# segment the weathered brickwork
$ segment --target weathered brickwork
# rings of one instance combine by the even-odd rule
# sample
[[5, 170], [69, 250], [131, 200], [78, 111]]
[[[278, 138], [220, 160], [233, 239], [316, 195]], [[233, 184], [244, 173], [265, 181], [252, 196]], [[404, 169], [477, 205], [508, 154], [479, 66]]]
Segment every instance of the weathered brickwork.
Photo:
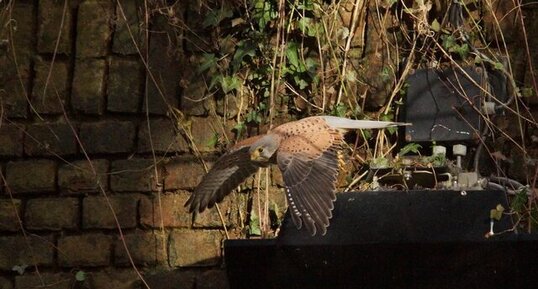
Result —
[[24, 141], [24, 150], [26, 155], [31, 156], [39, 156], [72, 155], [77, 153], [76, 128], [67, 123], [52, 123], [48, 122], [46, 123], [37, 123], [27, 126]]
[[0, 270], [11, 271], [15, 265], [34, 265], [51, 266], [54, 262], [54, 238], [49, 235], [44, 235], [40, 236], [0, 236]]
[[[171, 266], [179, 267], [194, 266], [209, 266], [216, 265], [220, 262], [222, 233], [218, 231], [204, 231], [178, 230], [170, 233], [169, 250], [169, 262]], [[196, 251], [196, 255], [192, 253]]]
[[189, 227], [192, 221], [192, 215], [187, 212], [183, 207], [183, 204], [188, 200], [188, 195], [185, 191], [180, 193], [165, 194], [160, 197], [147, 197], [142, 199], [140, 205], [140, 219], [141, 225], [156, 229], [162, 227], [185, 228]]
[[109, 161], [104, 159], [92, 159], [90, 160], [86, 160], [74, 161], [68, 164], [64, 164], [59, 167], [58, 174], [58, 187], [62, 192], [73, 193], [78, 193], [101, 192], [101, 190], [106, 191], [108, 188]]
[[128, 160], [121, 160], [113, 162], [111, 166], [111, 173], [110, 182], [111, 190], [117, 192], [135, 191], [140, 192], [148, 192], [157, 190], [158, 185], [161, 181], [160, 180], [161, 173], [159, 175], [160, 167], [156, 167], [154, 161], [150, 159], [130, 159]]
[[77, 35], [76, 45], [77, 57], [83, 58], [90, 57], [102, 57], [107, 55], [107, 51], [110, 44], [112, 32], [114, 13], [114, 7], [110, 1], [87, 1], [81, 3], [78, 8]]
[[101, 115], [105, 108], [105, 89], [106, 61], [102, 59], [85, 59], [83, 60], [77, 60], [75, 64], [74, 75], [71, 99], [72, 101], [72, 108], [76, 111], [84, 114], [95, 115]]
[[9, 157], [22, 156], [23, 150], [23, 146], [20, 144], [23, 143], [24, 130], [24, 126], [20, 126], [12, 124], [5, 124], [0, 127], [0, 157]]
[[150, 232], [136, 232], [125, 235], [125, 245], [119, 240], [116, 241], [115, 250], [115, 261], [117, 265], [130, 265], [128, 256], [124, 247], [126, 246], [131, 253], [131, 257], [135, 264], [144, 265], [152, 265], [163, 264], [167, 261], [166, 258], [167, 234], [159, 231]]
[[[88, 196], [83, 199], [83, 213], [82, 224], [85, 229], [90, 229], [94, 228], [101, 229], [115, 229], [117, 226], [116, 219], [122, 228], [135, 228], [137, 225], [137, 212], [139, 196], [135, 194], [129, 194], [127, 195], [108, 195], [107, 197], [103, 196]], [[109, 209], [112, 207], [113, 211]]]
[[65, 267], [86, 266], [105, 266], [109, 264], [111, 259], [112, 237], [110, 236], [99, 233], [88, 234], [73, 236], [65, 236], [58, 239], [58, 253], [59, 265]]
[[80, 129], [80, 136], [81, 144], [87, 153], [94, 154], [102, 153], [100, 154], [126, 153], [132, 152], [134, 147], [136, 127], [134, 123], [127, 121], [120, 121], [110, 120], [112, 121], [89, 122], [81, 124]]
[[154, 151], [161, 153], [186, 152], [189, 150], [189, 145], [185, 137], [178, 133], [172, 121], [167, 118], [156, 118], [148, 122], [146, 121], [140, 124], [138, 135], [138, 153], [148, 153]]
[[73, 288], [76, 282], [72, 275], [64, 273], [54, 273], [56, 274], [48, 273], [42, 274], [26, 274], [22, 276], [17, 276], [15, 279], [15, 289], [24, 288], [38, 288], [42, 287], [47, 288], [51, 288], [66, 289]]
[[22, 203], [20, 199], [0, 199], [0, 231], [16, 231], [20, 229], [20, 225], [19, 221], [20, 215], [23, 212], [21, 207]]
[[43, 114], [59, 114], [64, 111], [68, 92], [68, 77], [69, 65], [64, 61], [58, 61], [52, 62], [41, 60], [36, 63], [35, 69], [36, 73], [32, 94], [32, 105], [36, 112]]
[[75, 198], [36, 198], [28, 201], [26, 205], [25, 216], [25, 224], [28, 229], [43, 230], [55, 230], [68, 229], [72, 230], [78, 228], [79, 214], [79, 200]]
[[142, 104], [142, 86], [143, 74], [142, 65], [137, 59], [124, 59], [117, 57], [111, 57], [109, 64], [108, 93], [108, 102], [107, 110], [114, 112], [120, 112], [135, 113], [139, 111]]
[[39, 1], [38, 12], [38, 25], [37, 44], [38, 52], [43, 53], [49, 53], [70, 54], [72, 47], [72, 40], [73, 20], [72, 8], [69, 4], [69, 1], [55, 0], [48, 1]]
[[28, 117], [28, 102], [31, 92], [30, 90], [32, 61], [35, 55], [34, 47], [35, 47], [36, 38], [33, 34], [36, 21], [35, 17], [28, 17], [28, 15], [33, 15], [37, 9], [35, 6], [29, 3], [16, 1], [13, 5], [8, 17], [0, 17], [1, 24], [3, 28], [0, 32], [1, 39], [8, 39], [8, 35], [13, 35], [10, 39], [16, 52], [15, 56], [10, 49], [5, 51], [10, 53], [0, 52], [0, 79], [2, 86], [0, 90], [0, 97], [5, 114], [5, 116], [15, 118], [24, 118]]
[[[209, 210], [195, 217], [183, 206], [205, 170], [193, 151], [192, 140], [209, 166], [215, 158], [216, 147], [211, 144], [217, 134], [228, 133], [235, 120], [229, 118], [226, 128], [221, 120], [224, 103], [216, 103], [217, 114], [213, 113], [212, 100], [203, 96], [207, 91], [206, 82], [195, 75], [194, 63], [185, 58], [181, 26], [189, 1], [176, 3], [170, 10], [144, 10], [159, 2], [98, 0], [94, 1], [62, 0], [0, 2], [0, 289], [54, 288], [129, 289], [145, 288], [133, 266], [137, 268], [151, 288], [229, 288], [221, 265], [223, 232], [221, 219], [216, 210]], [[221, 205], [224, 221], [230, 231], [239, 228], [238, 208], [247, 208], [233, 197]], [[188, 73], [196, 85], [187, 89], [179, 82]], [[171, 112], [181, 110], [182, 120]]]
[[42, 159], [44, 160], [39, 160], [17, 161], [7, 163], [6, 168], [6, 184], [13, 194], [26, 193], [37, 193], [42, 194], [48, 192], [53, 192], [56, 188], [55, 184], [56, 178], [56, 169], [57, 165], [55, 161]]

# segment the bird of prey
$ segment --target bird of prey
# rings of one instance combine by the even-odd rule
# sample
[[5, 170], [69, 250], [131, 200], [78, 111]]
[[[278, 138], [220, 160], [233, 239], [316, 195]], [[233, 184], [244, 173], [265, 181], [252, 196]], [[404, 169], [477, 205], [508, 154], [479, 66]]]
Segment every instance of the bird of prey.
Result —
[[221, 201], [235, 188], [260, 168], [276, 163], [281, 171], [285, 185], [285, 193], [293, 223], [299, 229], [304, 225], [309, 233], [313, 236], [318, 232], [324, 236], [332, 216], [333, 203], [336, 198], [336, 184], [339, 168], [338, 154], [342, 147], [346, 130], [353, 129], [368, 129], [392, 127], [406, 124], [386, 121], [355, 120], [332, 116], [314, 116], [286, 123], [271, 129], [267, 134], [252, 137], [239, 142], [229, 149], [227, 153], [220, 157], [201, 181], [185, 204], [191, 212], [201, 212]]

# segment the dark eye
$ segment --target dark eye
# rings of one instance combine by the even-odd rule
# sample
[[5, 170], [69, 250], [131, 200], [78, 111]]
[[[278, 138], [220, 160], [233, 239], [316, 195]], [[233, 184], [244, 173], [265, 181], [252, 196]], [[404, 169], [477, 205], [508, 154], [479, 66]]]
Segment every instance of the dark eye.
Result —
[[263, 153], [263, 148], [261, 147], [260, 147], [256, 150], [261, 153], [262, 151]]

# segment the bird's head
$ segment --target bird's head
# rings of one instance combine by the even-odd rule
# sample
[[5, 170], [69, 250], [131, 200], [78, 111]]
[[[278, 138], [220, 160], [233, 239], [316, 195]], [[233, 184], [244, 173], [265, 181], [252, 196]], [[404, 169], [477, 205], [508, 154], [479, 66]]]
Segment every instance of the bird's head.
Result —
[[270, 135], [266, 135], [259, 140], [252, 144], [249, 150], [250, 157], [251, 161], [263, 163], [268, 163], [275, 153], [278, 148], [279, 143], [276, 136]]

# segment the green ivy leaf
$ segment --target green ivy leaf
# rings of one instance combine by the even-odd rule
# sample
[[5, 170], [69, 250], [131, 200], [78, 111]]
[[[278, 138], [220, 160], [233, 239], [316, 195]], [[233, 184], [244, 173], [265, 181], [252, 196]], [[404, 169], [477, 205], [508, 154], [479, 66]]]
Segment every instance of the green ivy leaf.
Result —
[[334, 106], [332, 111], [331, 114], [335, 116], [341, 117], [345, 117], [346, 114], [348, 109], [345, 103], [340, 102]]
[[216, 74], [212, 76], [211, 79], [208, 89], [210, 90], [214, 88], [215, 86], [216, 85], [222, 83], [223, 75], [221, 74]]
[[214, 27], [218, 26], [219, 23], [223, 20], [227, 18], [231, 18], [233, 16], [233, 12], [231, 8], [227, 5], [225, 5], [219, 9], [214, 9], [209, 12], [204, 19], [202, 26], [203, 28]]
[[252, 41], [240, 41], [237, 45], [237, 47], [232, 60], [232, 67], [234, 72], [238, 71], [238, 70], [246, 56], [254, 57], [256, 55], [256, 51], [257, 47]]
[[355, 71], [353, 70], [348, 70], [346, 73], [345, 77], [347, 81], [351, 82], [352, 83], [358, 82], [357, 81], [357, 76]]
[[86, 279], [86, 273], [83, 271], [81, 270], [76, 272], [75, 277], [76, 281], [81, 282], [85, 281]]
[[240, 137], [245, 130], [246, 132], [246, 126], [244, 122], [241, 121], [237, 123], [233, 128], [236, 132], [238, 137]]
[[456, 40], [454, 36], [450, 35], [442, 35], [441, 38], [443, 40], [442, 45], [445, 49], [450, 50], [455, 44], [456, 46]]
[[380, 158], [375, 158], [370, 161], [370, 167], [375, 169], [376, 168], [385, 168], [390, 167], [390, 163], [388, 159], [383, 157], [378, 157]]
[[441, 26], [439, 22], [438, 23], [437, 19], [434, 19], [432, 22], [431, 27], [433, 31], [438, 32], [441, 30]]
[[19, 265], [15, 265], [12, 267], [12, 271], [14, 271], [18, 273], [19, 275], [23, 275], [28, 266], [27, 264], [23, 264]]
[[297, 43], [293, 41], [290, 41], [287, 46], [286, 53], [286, 57], [288, 61], [292, 66], [296, 68], [296, 71], [299, 71], [300, 65], [298, 49], [299, 48]]
[[317, 71], [318, 66], [319, 62], [315, 59], [311, 57], [307, 57], [305, 60], [305, 67], [308, 72], [312, 74], [315, 74]]
[[201, 73], [213, 67], [216, 67], [218, 59], [216, 57], [213, 53], [206, 53], [202, 55], [202, 57], [201, 64], [198, 66], [197, 73]]
[[494, 69], [501, 70], [505, 69], [504, 68], [504, 65], [500, 62], [495, 62], [494, 67]]
[[266, 29], [265, 28], [270, 21], [275, 18], [278, 14], [272, 2], [268, 0], [255, 0], [254, 5], [253, 13], [252, 14], [252, 18], [257, 22], [260, 30]]
[[259, 218], [255, 212], [253, 211], [252, 211], [250, 216], [249, 225], [249, 233], [250, 235], [261, 236], [261, 230], [259, 224]]
[[210, 138], [207, 142], [207, 147], [212, 148], [216, 147], [219, 141], [219, 134], [215, 132]]
[[423, 147], [419, 144], [415, 143], [409, 143], [402, 148], [398, 154], [398, 155], [403, 156], [409, 153], [413, 153], [418, 154], [420, 149]]
[[222, 78], [221, 82], [221, 86], [225, 94], [235, 89], [237, 90], [240, 87], [241, 81], [238, 76], [226, 76]]
[[307, 17], [302, 17], [297, 21], [297, 25], [302, 34], [311, 37], [315, 37], [318, 33], [319, 24], [315, 23], [313, 18]]

